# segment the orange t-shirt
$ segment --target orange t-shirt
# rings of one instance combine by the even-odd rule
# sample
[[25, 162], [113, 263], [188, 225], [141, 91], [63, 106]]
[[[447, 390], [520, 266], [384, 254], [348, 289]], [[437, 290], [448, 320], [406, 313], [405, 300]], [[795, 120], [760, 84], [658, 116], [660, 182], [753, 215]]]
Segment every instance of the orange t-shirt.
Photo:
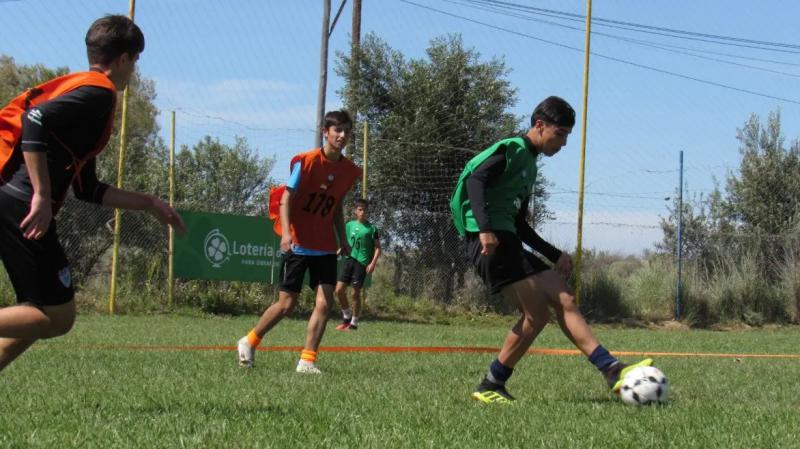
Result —
[[[336, 253], [337, 247], [334, 224], [335, 211], [357, 179], [361, 176], [362, 170], [343, 155], [338, 161], [328, 160], [320, 147], [310, 151], [296, 155], [290, 162], [290, 168], [297, 162], [301, 163], [300, 183], [292, 198], [289, 214], [290, 227], [293, 243], [304, 248], [332, 253]], [[280, 219], [276, 216], [275, 232], [281, 235]], [[283, 188], [273, 189], [272, 195], [282, 195]]]

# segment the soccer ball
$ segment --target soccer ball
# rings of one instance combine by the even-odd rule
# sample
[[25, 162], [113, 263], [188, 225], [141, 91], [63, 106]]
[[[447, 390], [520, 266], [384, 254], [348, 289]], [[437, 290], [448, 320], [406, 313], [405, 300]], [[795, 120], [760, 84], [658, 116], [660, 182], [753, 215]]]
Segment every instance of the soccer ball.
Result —
[[625, 375], [620, 392], [620, 396], [623, 402], [629, 405], [655, 405], [665, 403], [668, 397], [669, 384], [667, 379], [663, 372], [657, 368], [651, 366], [635, 367]]

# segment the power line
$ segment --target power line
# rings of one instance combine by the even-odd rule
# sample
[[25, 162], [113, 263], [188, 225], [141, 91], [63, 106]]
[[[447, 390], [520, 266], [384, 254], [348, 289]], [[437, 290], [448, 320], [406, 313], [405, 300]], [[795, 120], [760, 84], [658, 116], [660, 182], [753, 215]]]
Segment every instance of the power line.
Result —
[[[739, 92], [794, 104], [800, 105], [800, 101], [776, 96], [720, 83], [674, 72], [614, 57], [601, 54], [594, 52], [590, 52], [591, 55], [601, 58], [668, 75]], [[494, 25], [452, 13], [416, 3], [409, 0], [400, 0], [401, 2], [463, 20], [490, 28], [524, 37], [559, 47], [582, 53], [583, 49], [552, 41], [535, 36]]]
[[[716, 40], [692, 39], [725, 45], [733, 45], [772, 51], [785, 51], [783, 50], [758, 47], [716, 41], [727, 41], [740, 43], [800, 50], [800, 45], [776, 42], [756, 40], [738, 37], [696, 32], [671, 28], [647, 25], [630, 22], [608, 19], [592, 16], [593, 24], [609, 26], [614, 25], [618, 28], [632, 31], [647, 32], [641, 30], [649, 30], [649, 34], [655, 34], [687, 39], [691, 37], [712, 39]], [[501, 5], [519, 11], [526, 11], [537, 14], [560, 18], [567, 20], [574, 20], [585, 21], [585, 15], [506, 2], [494, 0], [490, 1], [484, 0], [463, 0], [469, 3], [492, 6]], [[798, 53], [793, 50], [788, 53]]]
[[[637, 39], [611, 34], [593, 31], [591, 35], [595, 35], [631, 43], [645, 47], [654, 48], [669, 52], [736, 66], [793, 77], [800, 78], [800, 75], [747, 64], [739, 63], [722, 59], [706, 56], [696, 53], [701, 53], [720, 54], [717, 52], [708, 52], [704, 50], [673, 46], [665, 44]], [[473, 6], [475, 8], [496, 13], [506, 16], [550, 25], [573, 30], [583, 32], [583, 28], [576, 27], [541, 19], [516, 14], [512, 14], [496, 8]], [[470, 2], [468, 0], [443, 0], [447, 2], [461, 5], [465, 5], [464, 1]], [[758, 60], [772, 63], [783, 64], [783, 62], [753, 58], [741, 57], [745, 59]], [[800, 66], [800, 64], [785, 63], [788, 65]], [[730, 57], [738, 57], [735, 55], [721, 54]]]
[[[584, 226], [589, 225], [600, 226], [623, 227], [631, 228], [650, 229], [662, 229], [659, 225], [632, 224], [628, 223], [614, 222], [588, 221], [584, 221], [583, 224]], [[542, 224], [574, 225], [577, 225], [577, 222], [565, 221], [550, 221]]]

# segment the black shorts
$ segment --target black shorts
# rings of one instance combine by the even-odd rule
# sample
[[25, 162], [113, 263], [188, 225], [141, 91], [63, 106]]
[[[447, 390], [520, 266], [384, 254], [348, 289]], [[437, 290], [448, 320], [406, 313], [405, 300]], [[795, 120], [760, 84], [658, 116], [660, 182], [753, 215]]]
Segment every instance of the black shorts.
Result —
[[532, 253], [524, 249], [520, 240], [516, 234], [509, 231], [494, 231], [499, 243], [493, 255], [481, 255], [482, 246], [477, 233], [467, 233], [467, 249], [469, 257], [485, 284], [490, 290], [492, 294], [500, 293], [503, 287], [538, 273], [551, 269], [546, 263]]
[[364, 284], [367, 274], [365, 265], [350, 257], [346, 257], [342, 271], [339, 277], [338, 281], [350, 285], [355, 288], [361, 288]]
[[0, 255], [17, 297], [17, 302], [29, 302], [41, 306], [53, 306], [67, 303], [74, 298], [74, 292], [69, 264], [63, 249], [58, 240], [55, 220], [53, 220], [44, 236], [38, 240], [30, 240], [23, 237], [20, 224], [31, 208], [29, 204], [0, 191]]
[[307, 269], [309, 272], [309, 287], [314, 291], [318, 285], [326, 284], [334, 286], [336, 284], [337, 264], [337, 256], [333, 254], [317, 256], [313, 256], [297, 255], [293, 253], [282, 254], [282, 260], [280, 274], [281, 279], [280, 290], [292, 293], [301, 293], [303, 282]]

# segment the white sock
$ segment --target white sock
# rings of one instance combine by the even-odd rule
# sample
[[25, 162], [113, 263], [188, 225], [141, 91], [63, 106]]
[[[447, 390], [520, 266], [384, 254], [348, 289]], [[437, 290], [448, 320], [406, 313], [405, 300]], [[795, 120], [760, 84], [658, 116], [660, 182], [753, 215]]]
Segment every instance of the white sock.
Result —
[[316, 365], [314, 364], [316, 363], [309, 361], [300, 359], [298, 363], [298, 366], [302, 366], [307, 367]]
[[350, 323], [351, 325], [356, 326], [357, 326], [358, 322], [358, 318], [356, 316], [352, 316]]
[[343, 309], [342, 311], [344, 321], [345, 320], [350, 320], [353, 315], [351, 309], [347, 308], [349, 309]]

